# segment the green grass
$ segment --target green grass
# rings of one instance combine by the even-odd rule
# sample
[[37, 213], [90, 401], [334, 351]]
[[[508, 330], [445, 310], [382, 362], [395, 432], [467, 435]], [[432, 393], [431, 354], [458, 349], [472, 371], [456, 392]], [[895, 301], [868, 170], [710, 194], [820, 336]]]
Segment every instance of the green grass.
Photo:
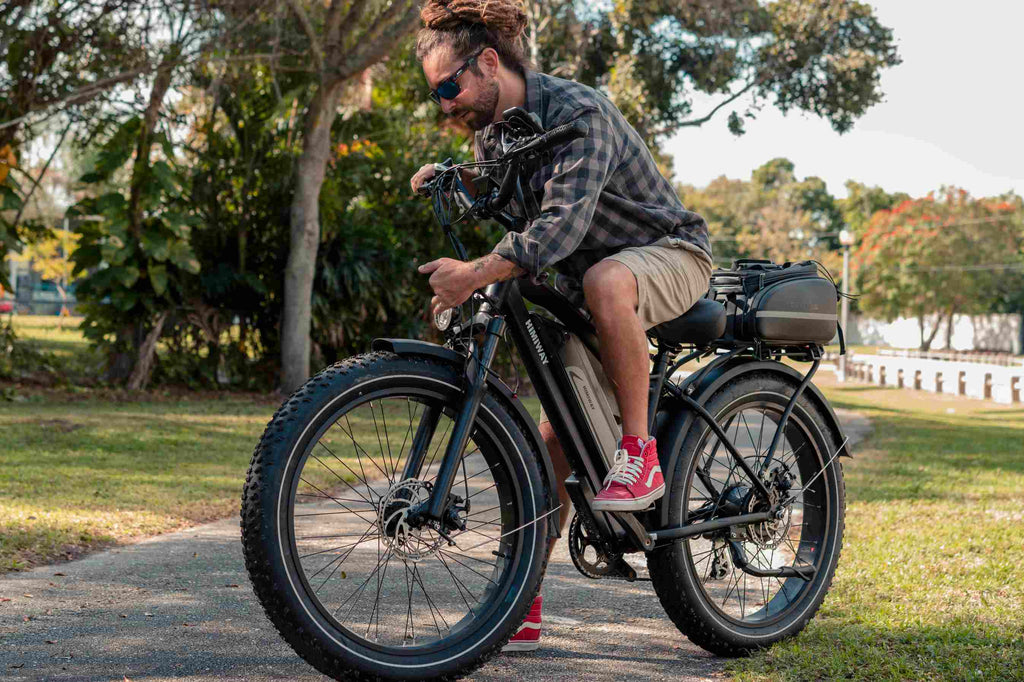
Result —
[[40, 352], [51, 353], [56, 356], [66, 358], [82, 353], [88, 352], [89, 346], [79, 327], [84, 317], [67, 317], [62, 319], [56, 316], [17, 315], [9, 317], [18, 339], [24, 342], [30, 347]]
[[[252, 450], [278, 403], [273, 399], [237, 394], [215, 393], [191, 397], [164, 393], [133, 394], [87, 389], [72, 393], [22, 388], [22, 402], [0, 403], [0, 431], [3, 435], [0, 475], [0, 573], [72, 557], [87, 551], [236, 514], [239, 507], [242, 486]], [[323, 440], [338, 456], [355, 465], [354, 449], [339, 431]], [[357, 440], [372, 439], [374, 426], [367, 411], [351, 417]], [[332, 472], [310, 470], [306, 474], [311, 481], [323, 485], [332, 480]], [[536, 398], [527, 402], [534, 414], [540, 410]], [[404, 415], [390, 411], [387, 417], [393, 423]]]
[[85, 400], [71, 402], [29, 392], [27, 402], [3, 404], [0, 410], [0, 429], [3, 433], [3, 466], [0, 470], [0, 571], [20, 568], [76, 555], [80, 552], [225, 516], [237, 511], [242, 481], [252, 449], [275, 406], [248, 397], [219, 395], [211, 400], [134, 401], [122, 395], [123, 402], [112, 402], [106, 393], [88, 391], [81, 394]]
[[875, 436], [855, 449], [855, 460], [845, 463], [848, 498], [846, 543], [833, 587], [820, 612], [799, 637], [727, 667], [738, 681], [793, 680], [1024, 679], [1024, 435], [1024, 410], [949, 396], [851, 385], [825, 388], [835, 406], [856, 409], [873, 420]]

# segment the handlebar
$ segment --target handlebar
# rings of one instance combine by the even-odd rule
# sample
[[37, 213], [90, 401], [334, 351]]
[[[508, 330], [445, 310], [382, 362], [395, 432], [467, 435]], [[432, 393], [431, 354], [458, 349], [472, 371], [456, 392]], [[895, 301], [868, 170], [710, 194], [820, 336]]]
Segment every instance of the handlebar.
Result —
[[[520, 166], [524, 159], [543, 152], [551, 148], [573, 140], [585, 137], [589, 132], [589, 124], [580, 120], [575, 120], [568, 123], [558, 126], [547, 132], [530, 138], [524, 143], [508, 151], [500, 158], [495, 160], [496, 164], [505, 166], [505, 171], [498, 188], [476, 202], [475, 207], [485, 217], [493, 217], [502, 212], [512, 200], [519, 175]], [[441, 172], [429, 181], [420, 186], [417, 191], [419, 195], [429, 197], [437, 190]], [[450, 163], [450, 158], [445, 165]]]
[[508, 165], [498, 190], [487, 197], [484, 201], [483, 208], [490, 213], [497, 213], [503, 210], [512, 199], [519, 168], [520, 159], [530, 154], [542, 152], [560, 144], [576, 139], [585, 137], [589, 132], [589, 126], [585, 121], [576, 120], [557, 127], [511, 150], [502, 157], [501, 161], [508, 161]]

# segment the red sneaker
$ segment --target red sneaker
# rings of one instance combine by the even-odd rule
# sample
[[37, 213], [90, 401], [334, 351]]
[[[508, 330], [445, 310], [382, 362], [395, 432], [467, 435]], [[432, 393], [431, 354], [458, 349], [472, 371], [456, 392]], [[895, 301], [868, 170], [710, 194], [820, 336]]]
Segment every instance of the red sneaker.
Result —
[[621, 442], [621, 449], [616, 451], [613, 465], [604, 481], [605, 488], [593, 498], [592, 509], [599, 511], [640, 511], [647, 508], [651, 503], [664, 495], [665, 487], [656, 448], [656, 440], [652, 438], [646, 442], [635, 436], [625, 435]]
[[511, 639], [503, 648], [501, 652], [518, 652], [533, 651], [539, 648], [539, 643], [541, 624], [542, 595], [537, 595], [525, 620]]

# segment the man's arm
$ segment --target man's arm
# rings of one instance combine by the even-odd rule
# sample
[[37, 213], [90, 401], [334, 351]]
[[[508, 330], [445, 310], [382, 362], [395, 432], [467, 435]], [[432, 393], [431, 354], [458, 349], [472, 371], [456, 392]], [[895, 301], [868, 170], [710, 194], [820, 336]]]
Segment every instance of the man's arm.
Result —
[[524, 269], [512, 262], [496, 254], [492, 253], [470, 262], [465, 262], [448, 258], [442, 258], [420, 266], [418, 269], [421, 274], [430, 274], [429, 283], [435, 294], [431, 302], [432, 313], [436, 314], [448, 308], [459, 305], [468, 299], [474, 291], [493, 283], [507, 280], [526, 273]]
[[495, 253], [490, 253], [471, 262], [474, 272], [478, 273], [481, 283], [477, 288], [481, 288], [492, 283], [505, 281], [526, 274], [525, 269]]

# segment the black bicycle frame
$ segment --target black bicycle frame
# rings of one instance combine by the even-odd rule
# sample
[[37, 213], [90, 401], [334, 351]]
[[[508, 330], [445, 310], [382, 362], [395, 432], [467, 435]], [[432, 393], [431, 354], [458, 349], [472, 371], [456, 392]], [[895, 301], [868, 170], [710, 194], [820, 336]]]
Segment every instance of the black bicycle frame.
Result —
[[[488, 320], [481, 341], [471, 341], [466, 367], [465, 398], [457, 416], [426, 511], [428, 519], [440, 522], [450, 498], [450, 491], [486, 386], [488, 373], [502, 335], [507, 331], [518, 351], [573, 474], [564, 484], [577, 512], [599, 533], [598, 543], [610, 551], [627, 552], [651, 549], [656, 541], [684, 538], [769, 520], [776, 510], [738, 515], [649, 532], [634, 512], [594, 512], [589, 503], [602, 488], [607, 469], [601, 449], [572, 387], [559, 352], [565, 340], [558, 335], [574, 334], [599, 357], [596, 333], [590, 321], [552, 287], [522, 280], [491, 284], [485, 291], [486, 302], [478, 308]], [[733, 459], [754, 484], [754, 494], [770, 506], [769, 491], [709, 412], [694, 399], [677, 389], [670, 392], [696, 414], [717, 435]], [[650, 408], [651, 424], [659, 401], [666, 384], [671, 349], [659, 348], [651, 376]], [[796, 400], [809, 383], [820, 358], [815, 358], [815, 363], [792, 398], [778, 428], [782, 433]], [[423, 419], [414, 441], [428, 442], [437, 419]], [[558, 318], [559, 322], [526, 310], [525, 299], [544, 307]], [[738, 348], [717, 358], [702, 373], [747, 349]], [[772, 455], [778, 442], [773, 442], [767, 454]], [[690, 360], [701, 353], [690, 353]]]

